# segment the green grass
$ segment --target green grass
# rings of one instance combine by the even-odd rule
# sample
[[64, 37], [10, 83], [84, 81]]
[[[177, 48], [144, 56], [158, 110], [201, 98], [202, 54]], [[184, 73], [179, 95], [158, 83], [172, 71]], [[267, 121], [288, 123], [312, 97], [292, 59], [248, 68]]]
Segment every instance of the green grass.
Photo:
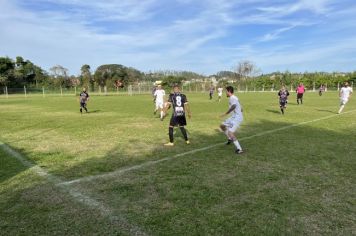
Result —
[[[220, 145], [207, 150], [173, 158], [177, 154], [225, 142], [225, 138], [217, 129], [221, 121], [218, 116], [227, 110], [227, 98], [219, 102], [208, 100], [208, 94], [187, 94], [193, 116], [188, 122], [188, 129], [191, 145], [186, 145], [178, 129], [175, 134], [175, 146], [167, 148], [162, 145], [168, 141], [168, 118], [162, 122], [153, 115], [153, 104], [150, 95], [128, 96], [93, 96], [88, 106], [91, 113], [80, 115], [77, 98], [68, 96], [43, 98], [39, 96], [0, 98], [0, 141], [21, 153], [26, 159], [62, 180], [74, 180], [78, 178], [106, 173], [155, 160], [171, 159], [112, 176], [69, 185], [109, 208], [114, 216], [120, 216], [150, 235], [338, 235], [356, 235], [356, 164], [355, 157], [356, 123], [355, 119], [356, 111], [250, 138], [252, 135], [334, 115], [338, 109], [338, 100], [336, 92], [329, 92], [320, 97], [315, 93], [305, 93], [304, 104], [296, 106], [295, 93], [291, 95], [285, 116], [279, 114], [278, 101], [275, 93], [239, 93], [238, 96], [244, 108], [245, 121], [237, 134], [247, 152], [240, 156], [234, 155], [233, 146]], [[82, 204], [46, 178], [40, 176], [0, 148], [0, 235], [85, 235], [89, 234], [104, 235], [130, 234], [121, 225], [92, 207]], [[356, 110], [356, 102], [351, 98], [344, 111]]]

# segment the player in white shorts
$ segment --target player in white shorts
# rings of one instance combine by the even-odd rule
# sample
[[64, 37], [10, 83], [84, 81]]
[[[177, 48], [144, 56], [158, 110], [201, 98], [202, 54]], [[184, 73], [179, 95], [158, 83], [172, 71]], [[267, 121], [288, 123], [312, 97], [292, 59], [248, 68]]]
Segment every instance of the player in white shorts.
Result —
[[154, 113], [155, 115], [159, 108], [160, 110], [160, 118], [162, 122], [164, 115], [163, 109], [164, 107], [164, 103], [165, 91], [162, 89], [161, 85], [158, 85], [156, 90], [154, 94], [155, 100], [155, 108]]
[[239, 154], [243, 153], [243, 150], [234, 133], [240, 126], [243, 120], [242, 108], [237, 97], [234, 94], [234, 89], [232, 86], [228, 86], [227, 88], [226, 86], [226, 94], [228, 98], [229, 96], [229, 110], [220, 117], [223, 117], [231, 113], [233, 114], [221, 124], [220, 127], [226, 135], [228, 137], [228, 141], [227, 144], [234, 143], [236, 149], [235, 153]]
[[216, 90], [218, 90], [218, 100], [220, 103], [222, 95], [223, 91], [223, 89], [224, 88], [220, 87]]
[[338, 112], [338, 114], [340, 114], [344, 108], [347, 102], [348, 102], [350, 98], [352, 93], [353, 93], [353, 89], [350, 87], [348, 82], [345, 82], [343, 87], [341, 88], [339, 93], [340, 103], [340, 108]]

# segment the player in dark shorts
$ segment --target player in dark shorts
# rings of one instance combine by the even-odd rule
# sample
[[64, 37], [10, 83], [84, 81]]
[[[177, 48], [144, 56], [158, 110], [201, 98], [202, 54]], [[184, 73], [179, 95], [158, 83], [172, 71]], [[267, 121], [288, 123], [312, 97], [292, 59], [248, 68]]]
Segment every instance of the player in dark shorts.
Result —
[[216, 89], [212, 86], [211, 85], [209, 92], [209, 96], [210, 100], [212, 100], [214, 91]]
[[164, 113], [166, 114], [167, 110], [170, 104], [173, 109], [172, 116], [170, 120], [169, 129], [169, 143], [166, 143], [165, 146], [174, 146], [174, 142], [173, 144], [174, 139], [173, 135], [174, 127], [178, 126], [180, 129], [183, 135], [187, 145], [188, 144], [190, 143], [188, 139], [187, 133], [185, 127], [183, 127], [187, 125], [186, 120], [185, 114], [187, 113], [189, 118], [191, 118], [191, 115], [188, 103], [188, 101], [185, 95], [181, 93], [179, 88], [176, 84], [173, 88], [173, 93], [169, 94], [168, 105], [165, 109]]
[[87, 107], [86, 109], [87, 102], [89, 99], [89, 95], [86, 91], [86, 88], [83, 88], [83, 89], [79, 96], [80, 104], [80, 113], [82, 113], [82, 111], [83, 107], [85, 111], [88, 112]]
[[281, 86], [283, 87], [279, 90], [278, 94], [279, 98], [280, 109], [282, 114], [284, 114], [284, 109], [285, 111], [286, 107], [288, 100], [289, 93], [288, 90], [284, 87], [286, 86]]

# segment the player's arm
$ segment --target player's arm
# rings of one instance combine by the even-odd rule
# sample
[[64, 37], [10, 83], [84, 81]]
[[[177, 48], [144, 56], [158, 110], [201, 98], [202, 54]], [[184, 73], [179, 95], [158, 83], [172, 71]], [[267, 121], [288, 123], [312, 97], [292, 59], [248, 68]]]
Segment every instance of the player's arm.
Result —
[[189, 118], [191, 118], [191, 113], [189, 103], [184, 103], [184, 109], [186, 113], [187, 113]]
[[233, 104], [226, 113], [222, 114], [221, 117], [223, 117], [227, 115], [233, 111], [236, 107], [238, 105], [234, 104]]

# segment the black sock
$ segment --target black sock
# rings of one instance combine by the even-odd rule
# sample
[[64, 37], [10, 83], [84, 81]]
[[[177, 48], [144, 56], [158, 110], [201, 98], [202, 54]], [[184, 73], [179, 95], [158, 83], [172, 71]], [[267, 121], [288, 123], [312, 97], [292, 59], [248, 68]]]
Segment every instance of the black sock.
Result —
[[84, 108], [87, 113], [88, 111], [86, 107], [85, 106]]
[[180, 129], [183, 135], [185, 140], [187, 141], [188, 140], [187, 133], [184, 127], [182, 127], [184, 126], [180, 127]]
[[80, 112], [82, 113], [82, 108], [80, 108]]
[[284, 114], [284, 109], [282, 107], [281, 110], [282, 114]]
[[172, 144], [173, 142], [173, 127], [169, 127], [169, 139]]

